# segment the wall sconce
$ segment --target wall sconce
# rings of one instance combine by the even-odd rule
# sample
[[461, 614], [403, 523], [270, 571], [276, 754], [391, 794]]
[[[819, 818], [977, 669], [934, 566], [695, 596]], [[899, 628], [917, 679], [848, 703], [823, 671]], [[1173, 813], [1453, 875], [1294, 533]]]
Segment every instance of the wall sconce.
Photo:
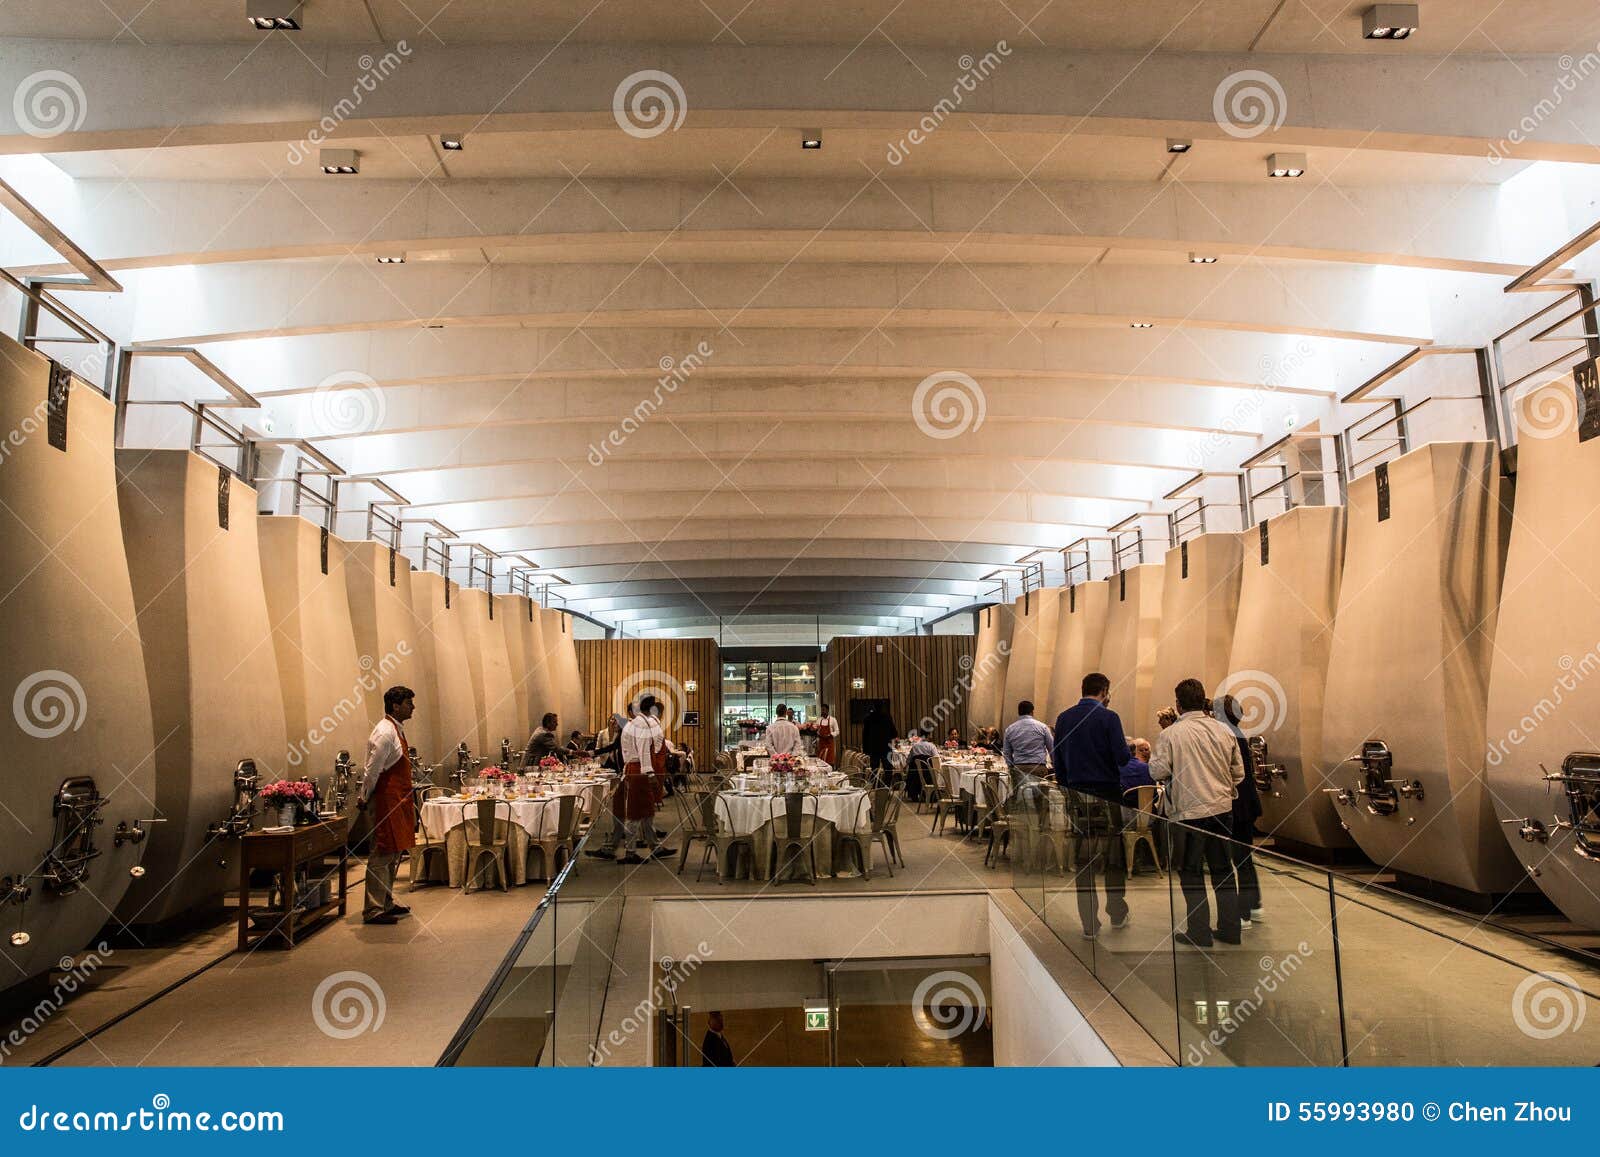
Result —
[[686, 693], [695, 693], [698, 689], [698, 684], [696, 680], [684, 680], [683, 687]]
[[854, 677], [851, 681], [851, 688], [854, 690], [861, 690], [865, 688], [865, 680], [861, 677]]

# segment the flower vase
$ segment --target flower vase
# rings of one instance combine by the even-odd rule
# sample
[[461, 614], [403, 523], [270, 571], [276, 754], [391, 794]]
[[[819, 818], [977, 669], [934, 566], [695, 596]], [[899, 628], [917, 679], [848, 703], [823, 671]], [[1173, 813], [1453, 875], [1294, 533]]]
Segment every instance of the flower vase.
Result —
[[291, 801], [279, 805], [279, 827], [296, 827], [297, 813], [297, 805]]

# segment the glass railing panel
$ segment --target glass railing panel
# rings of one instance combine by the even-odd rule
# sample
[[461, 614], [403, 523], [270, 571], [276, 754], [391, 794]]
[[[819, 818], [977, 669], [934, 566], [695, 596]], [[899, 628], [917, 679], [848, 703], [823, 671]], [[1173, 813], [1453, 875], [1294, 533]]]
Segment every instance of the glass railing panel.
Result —
[[610, 982], [624, 898], [613, 888], [590, 895], [570, 880], [559, 896], [555, 946], [560, 982], [556, 997], [556, 1029], [552, 1054], [554, 1064], [562, 1066], [586, 1066], [596, 1063], [595, 1045], [598, 1039], [606, 989]]
[[1334, 884], [1349, 1060], [1351, 1065], [1594, 1065], [1600, 1058], [1600, 1019], [1586, 1016], [1600, 993], [1600, 968], [1582, 958], [1507, 932], [1492, 932], [1479, 919], [1338, 878]]

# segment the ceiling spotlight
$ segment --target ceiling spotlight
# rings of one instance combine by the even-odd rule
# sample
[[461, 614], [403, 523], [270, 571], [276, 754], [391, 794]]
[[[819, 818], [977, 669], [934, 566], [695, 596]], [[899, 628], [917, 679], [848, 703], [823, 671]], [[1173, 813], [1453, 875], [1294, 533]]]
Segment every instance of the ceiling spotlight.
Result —
[[246, 0], [246, 13], [248, 22], [259, 31], [300, 31], [299, 15], [302, 5], [294, 0]]
[[1144, 329], [1153, 328], [1154, 323], [1146, 321], [1137, 321], [1130, 323], [1130, 328], [1139, 329]]
[[1268, 176], [1274, 178], [1298, 178], [1305, 174], [1307, 167], [1306, 155], [1297, 153], [1274, 153], [1268, 158], [1267, 167]]
[[1181, 154], [1186, 153], [1191, 150], [1193, 143], [1190, 139], [1166, 138], [1166, 151], [1171, 154]]
[[446, 151], [462, 151], [464, 148], [464, 136], [461, 134], [443, 134], [440, 139], [441, 147]]
[[1402, 40], [1417, 32], [1419, 27], [1419, 7], [1415, 4], [1380, 3], [1370, 6], [1363, 12], [1363, 36], [1367, 39], [1379, 39]]
[[31, 936], [27, 931], [19, 930], [11, 934], [10, 941], [14, 947], [25, 947], [31, 940]]
[[400, 264], [404, 263], [406, 259], [404, 254], [379, 254], [376, 261], [381, 264]]
[[1212, 264], [1217, 263], [1218, 259], [1216, 256], [1191, 252], [1188, 259], [1191, 264]]
[[820, 133], [815, 131], [807, 131], [802, 133], [801, 146], [803, 150], [820, 150], [822, 146], [822, 139]]
[[359, 173], [359, 153], [352, 149], [320, 149], [319, 154], [319, 163], [323, 173], [331, 175], [345, 175]]

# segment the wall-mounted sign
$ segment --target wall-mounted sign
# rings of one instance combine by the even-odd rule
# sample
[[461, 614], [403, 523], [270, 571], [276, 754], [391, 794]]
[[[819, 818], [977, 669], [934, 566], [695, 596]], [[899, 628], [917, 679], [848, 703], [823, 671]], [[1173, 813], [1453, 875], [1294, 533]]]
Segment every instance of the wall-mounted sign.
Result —
[[807, 1032], [818, 1031], [825, 1032], [829, 1030], [831, 1017], [829, 1005], [824, 1001], [807, 1001], [804, 1006], [805, 1028]]
[[851, 681], [851, 688], [855, 690], [860, 690], [865, 688], [865, 681], [863, 677], [854, 677]]
[[685, 692], [690, 693], [698, 692], [698, 684], [696, 680], [690, 679], [684, 681], [683, 686]]
[[685, 727], [696, 727], [700, 726], [700, 712], [697, 710], [687, 710], [683, 712], [681, 725]]

